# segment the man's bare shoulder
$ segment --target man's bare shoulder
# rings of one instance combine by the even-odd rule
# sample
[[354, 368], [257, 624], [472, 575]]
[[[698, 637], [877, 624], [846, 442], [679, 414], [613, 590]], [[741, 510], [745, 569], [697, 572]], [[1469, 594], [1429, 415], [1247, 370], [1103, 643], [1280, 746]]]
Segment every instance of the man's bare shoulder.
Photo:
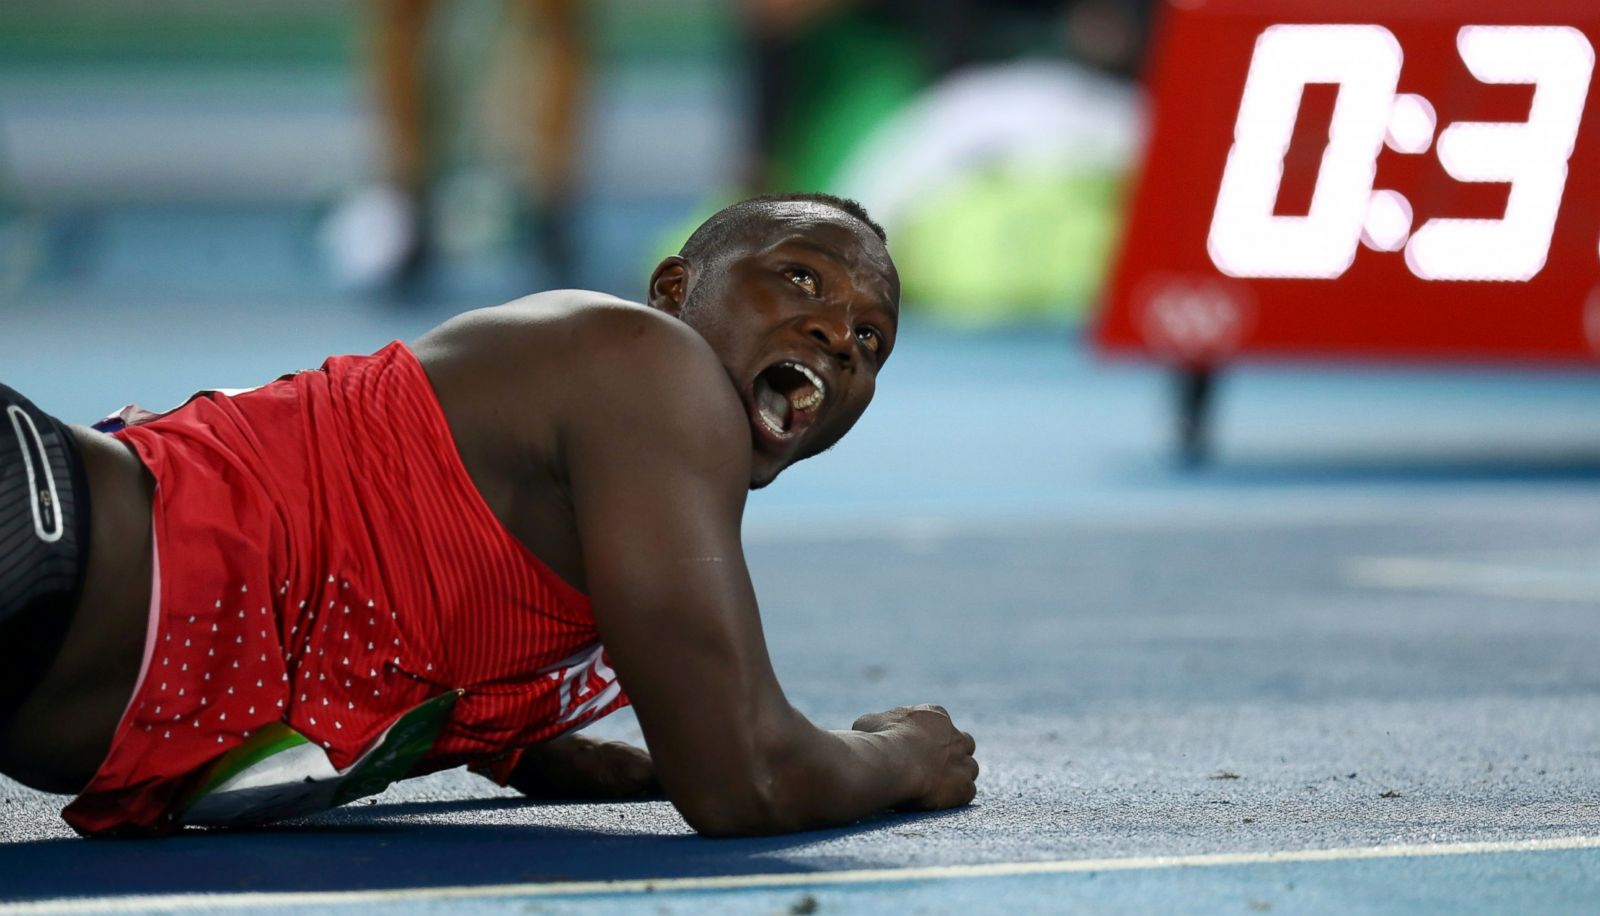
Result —
[[576, 489], [584, 482], [604, 487], [616, 486], [618, 477], [633, 479], [644, 473], [681, 486], [686, 477], [724, 482], [731, 505], [741, 505], [750, 477], [750, 433], [744, 405], [715, 351], [694, 329], [668, 313], [618, 299], [562, 303], [559, 330], [564, 393], [559, 412], [567, 460], [579, 464], [584, 471], [570, 470]]
[[714, 351], [697, 332], [670, 314], [602, 293], [578, 290], [559, 290], [528, 296], [505, 304], [465, 313], [442, 324], [414, 346], [428, 371], [474, 379], [470, 387], [484, 393], [484, 389], [537, 391], [542, 411], [553, 410], [570, 423], [606, 422], [646, 433], [649, 429], [711, 432], [727, 432], [731, 437], [744, 426], [744, 413], [739, 397]]
[[[708, 345], [686, 325], [669, 314], [607, 294], [584, 290], [558, 290], [533, 294], [501, 305], [469, 311], [453, 318], [428, 333], [416, 345], [417, 351], [471, 350], [477, 358], [492, 358], [498, 354], [550, 349], [570, 355], [574, 361], [586, 361], [616, 351], [639, 357], [660, 349], [664, 356], [682, 356], [699, 350], [706, 359], [715, 359]], [[573, 352], [574, 345], [581, 345], [590, 352]]]
[[582, 406], [602, 409], [640, 431], [674, 438], [687, 437], [708, 445], [716, 439], [737, 440], [741, 449], [748, 449], [743, 406], [726, 370], [710, 345], [692, 328], [675, 317], [652, 308], [617, 300], [593, 303], [571, 311], [562, 321], [569, 336], [573, 377], [583, 379]]
[[590, 390], [619, 388], [630, 399], [643, 388], [668, 398], [668, 389], [724, 400], [718, 396], [734, 394], [725, 372], [713, 349], [697, 332], [672, 315], [641, 304], [600, 293], [577, 290], [563, 290], [529, 296], [505, 305], [510, 321], [525, 321], [533, 332], [558, 347], [565, 371], [590, 381]]

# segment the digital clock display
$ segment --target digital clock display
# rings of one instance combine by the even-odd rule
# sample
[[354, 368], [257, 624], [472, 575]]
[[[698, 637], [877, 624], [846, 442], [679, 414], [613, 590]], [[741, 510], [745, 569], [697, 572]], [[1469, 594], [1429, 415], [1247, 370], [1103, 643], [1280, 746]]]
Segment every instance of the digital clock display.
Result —
[[1600, 358], [1600, 117], [1593, 85], [1600, 32], [1600, 1], [1571, 0], [1417, 2], [1220, 0], [1171, 0], [1163, 12], [1150, 72], [1150, 135], [1096, 337], [1105, 349], [1146, 352], [1190, 363], [1216, 362], [1244, 353], [1588, 360]]

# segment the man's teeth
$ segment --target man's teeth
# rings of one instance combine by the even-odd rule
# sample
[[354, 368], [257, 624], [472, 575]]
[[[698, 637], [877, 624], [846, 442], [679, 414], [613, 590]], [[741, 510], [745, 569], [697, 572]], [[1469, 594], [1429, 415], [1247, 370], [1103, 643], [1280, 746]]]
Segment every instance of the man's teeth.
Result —
[[793, 407], [797, 410], [809, 410], [819, 405], [825, 397], [826, 387], [822, 380], [814, 371], [803, 365], [796, 363], [787, 364], [805, 377], [812, 387], [810, 391], [792, 401]]
[[817, 374], [807, 367], [798, 363], [790, 364], [808, 380], [819, 393], [825, 390], [825, 386], [822, 380]]
[[791, 405], [797, 410], [802, 411], [809, 410], [821, 403], [823, 399], [823, 394], [820, 388], [813, 388], [808, 393], [793, 400]]

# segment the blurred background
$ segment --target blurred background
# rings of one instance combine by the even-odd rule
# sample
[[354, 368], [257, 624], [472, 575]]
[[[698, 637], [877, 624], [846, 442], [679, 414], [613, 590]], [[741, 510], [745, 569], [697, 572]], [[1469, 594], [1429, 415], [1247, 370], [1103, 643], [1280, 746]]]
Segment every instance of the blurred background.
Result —
[[0, 256], [6, 297], [94, 286], [124, 290], [324, 297], [341, 293], [404, 302], [495, 301], [542, 288], [578, 285], [636, 297], [650, 268], [706, 213], [742, 195], [772, 190], [826, 190], [859, 197], [894, 233], [909, 296], [922, 310], [969, 322], [1079, 316], [1096, 291], [1137, 126], [1132, 89], [1146, 17], [1145, 0], [930, 0], [370, 0], [359, 2], [16, 0], [0, 11]]
[[1592, 481], [1600, 464], [1600, 407], [1593, 373], [1404, 365], [1246, 364], [1230, 368], [1214, 413], [1211, 464], [1185, 473], [1174, 465], [1173, 379], [1161, 365], [1100, 362], [1083, 331], [1099, 299], [1144, 130], [1139, 77], [1158, 8], [1152, 0], [596, 0], [8, 0], [0, 6], [0, 374], [49, 410], [87, 422], [131, 401], [165, 408], [199, 388], [250, 386], [339, 352], [367, 352], [394, 338], [412, 339], [450, 315], [542, 289], [578, 285], [638, 300], [651, 267], [712, 210], [743, 195], [771, 190], [824, 190], [860, 198], [886, 227], [906, 286], [904, 338], [874, 411], [839, 451], [796, 470], [753, 504], [752, 524], [862, 516], [947, 519], [1201, 503], [1233, 510], [1255, 498], [1386, 500], [1399, 493]]

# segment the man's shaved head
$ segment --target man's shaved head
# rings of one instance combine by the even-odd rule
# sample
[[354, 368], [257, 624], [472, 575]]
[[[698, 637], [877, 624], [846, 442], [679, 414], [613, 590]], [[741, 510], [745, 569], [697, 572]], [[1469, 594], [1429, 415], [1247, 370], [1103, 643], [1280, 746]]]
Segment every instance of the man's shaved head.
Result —
[[882, 226], [873, 220], [862, 205], [855, 200], [819, 192], [801, 192], [755, 196], [735, 203], [715, 213], [699, 226], [684, 244], [678, 255], [695, 264], [703, 264], [742, 242], [746, 242], [783, 217], [791, 204], [813, 204], [832, 209], [870, 230], [882, 242], [886, 242], [886, 233]]
[[648, 304], [678, 318], [698, 333], [718, 356], [748, 414], [752, 447], [751, 488], [763, 487], [788, 465], [826, 450], [852, 427], [873, 398], [878, 372], [894, 348], [899, 312], [899, 279], [882, 230], [857, 202], [832, 195], [803, 193], [752, 197], [718, 211], [696, 229], [677, 255], [663, 259], [650, 276]]

